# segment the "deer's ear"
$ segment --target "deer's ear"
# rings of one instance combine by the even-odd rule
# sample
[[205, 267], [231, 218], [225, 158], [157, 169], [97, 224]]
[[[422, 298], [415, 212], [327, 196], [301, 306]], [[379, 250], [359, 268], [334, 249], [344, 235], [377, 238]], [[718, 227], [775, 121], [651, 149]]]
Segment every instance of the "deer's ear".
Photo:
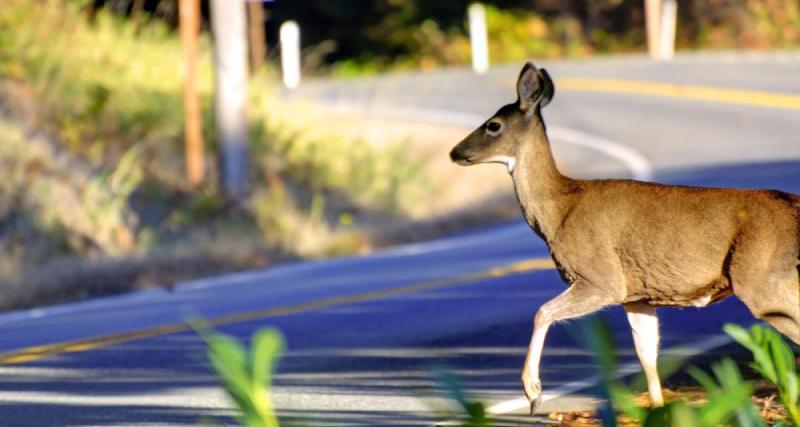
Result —
[[538, 71], [532, 63], [527, 62], [520, 73], [517, 84], [518, 101], [520, 108], [523, 112], [527, 112], [533, 109], [538, 103], [542, 108], [549, 103], [552, 98], [554, 91], [554, 87], [549, 75], [544, 69]]
[[543, 68], [538, 71], [541, 77], [542, 91], [542, 95], [540, 101], [540, 108], [542, 108], [549, 104], [553, 97], [555, 89], [554, 84], [546, 69]]

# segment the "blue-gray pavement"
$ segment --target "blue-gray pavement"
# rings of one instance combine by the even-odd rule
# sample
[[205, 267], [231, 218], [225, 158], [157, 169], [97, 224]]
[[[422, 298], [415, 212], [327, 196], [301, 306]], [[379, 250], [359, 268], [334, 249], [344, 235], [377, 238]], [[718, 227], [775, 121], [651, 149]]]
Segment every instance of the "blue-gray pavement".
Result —
[[[480, 280], [457, 286], [335, 306], [221, 326], [219, 330], [245, 340], [259, 327], [278, 327], [287, 337], [288, 349], [275, 378], [275, 398], [279, 413], [289, 421], [303, 420], [305, 425], [428, 425], [435, 419], [427, 405], [441, 395], [432, 373], [442, 365], [458, 375], [472, 394], [490, 403], [521, 396], [518, 377], [536, 307], [565, 289], [554, 269]], [[231, 283], [202, 281], [179, 288], [174, 292], [148, 292], [55, 308], [35, 316], [29, 311], [0, 317], [0, 344], [4, 350], [129, 330], [179, 321], [186, 307], [207, 317], [393, 287], [444, 277], [458, 276], [546, 254], [546, 247], [519, 221], [429, 243], [405, 246], [369, 256], [291, 265], [243, 274]], [[205, 360], [202, 342], [193, 332], [180, 332], [82, 352], [68, 353], [24, 364], [0, 367], [0, 417], [3, 425], [195, 425], [200, 417], [217, 417], [228, 424], [230, 411]], [[753, 323], [753, 319], [739, 302], [732, 298], [704, 309], [661, 309], [663, 351], [717, 337], [724, 322]], [[773, 188], [800, 193], [800, 161], [742, 165], [666, 173], [665, 180], [677, 183]], [[545, 391], [571, 381], [585, 379], [596, 372], [590, 355], [575, 338], [581, 320], [551, 328], [541, 368]], [[613, 330], [622, 363], [636, 362], [624, 313], [616, 307], [601, 313]]]
[[[769, 54], [711, 53], [678, 55], [673, 62], [654, 62], [643, 56], [596, 58], [584, 60], [535, 60], [538, 66], [546, 67], [556, 82], [555, 98], [542, 112], [548, 126], [572, 129], [605, 138], [633, 149], [646, 158], [656, 170], [730, 163], [779, 160], [800, 158], [800, 137], [798, 131], [798, 110], [757, 107], [633, 93], [615, 93], [560, 89], [559, 79], [571, 77], [663, 82], [681, 85], [696, 85], [797, 95], [800, 91], [800, 51]], [[336, 81], [311, 81], [289, 95], [329, 105], [350, 107], [363, 113], [461, 125], [473, 128], [481, 124], [454, 123], [447, 114], [468, 114], [486, 119], [501, 106], [516, 99], [514, 84], [521, 64], [508, 64], [492, 68], [486, 75], [477, 75], [466, 69], [451, 69], [426, 73], [400, 73], [393, 75]], [[585, 162], [566, 156], [560, 167], [578, 175], [597, 176], [581, 170]], [[557, 156], [564, 146], [563, 141], [554, 138], [553, 145]], [[453, 142], [443, 143], [442, 152], [446, 154]], [[570, 160], [580, 163], [581, 168], [574, 168]], [[433, 112], [446, 112], [440, 118]]]
[[[380, 252], [372, 256], [307, 262], [195, 281], [181, 285], [172, 290], [153, 290], [48, 308], [37, 309], [0, 316], [0, 353], [25, 347], [49, 344], [54, 341], [69, 341], [113, 333], [122, 333], [159, 325], [181, 322], [190, 316], [217, 317], [233, 313], [299, 304], [332, 296], [378, 290], [481, 272], [532, 257], [546, 255], [546, 247], [530, 237], [530, 233], [523, 225], [491, 228], [425, 244], [412, 244]], [[493, 244], [499, 240], [507, 243], [500, 246]]]

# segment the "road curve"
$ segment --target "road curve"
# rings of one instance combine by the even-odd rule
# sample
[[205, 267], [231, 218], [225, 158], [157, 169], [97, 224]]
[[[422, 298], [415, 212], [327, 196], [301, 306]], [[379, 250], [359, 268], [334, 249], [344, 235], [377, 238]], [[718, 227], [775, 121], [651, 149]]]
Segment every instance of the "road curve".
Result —
[[[529, 336], [533, 313], [539, 305], [564, 289], [547, 260], [547, 248], [519, 221], [431, 242], [398, 247], [366, 256], [287, 265], [186, 283], [172, 291], [156, 290], [0, 315], [0, 417], [7, 426], [66, 425], [196, 425], [203, 416], [231, 424], [230, 407], [204, 360], [201, 340], [181, 323], [188, 316], [200, 315], [216, 323], [218, 329], [246, 340], [257, 327], [274, 326], [285, 332], [290, 348], [276, 375], [275, 403], [284, 419], [310, 425], [429, 425], [435, 417], [430, 408], [442, 397], [431, 372], [443, 365], [460, 376], [471, 393], [503, 412], [513, 411], [520, 392], [518, 374]], [[800, 193], [800, 150], [797, 111], [753, 105], [722, 103], [647, 94], [557, 90], [556, 99], [545, 115], [549, 123], [604, 138], [636, 151], [655, 167], [657, 180], [686, 184], [773, 188]], [[302, 96], [359, 103], [389, 99], [406, 108], [424, 107], [473, 114], [489, 114], [512, 93], [516, 67], [507, 67], [479, 77], [457, 70], [433, 74], [394, 76], [359, 82], [324, 82], [308, 85]], [[682, 57], [672, 64], [655, 64], [637, 58], [547, 63], [556, 79], [567, 76], [643, 80], [675, 84], [712, 85], [766, 92], [797, 93], [792, 81], [800, 66], [791, 56], [755, 60], [735, 57], [727, 62], [699, 57]], [[752, 322], [750, 316], [738, 301], [731, 299], [703, 310], [661, 310], [664, 352], [681, 355], [718, 337], [723, 321]], [[574, 339], [574, 327], [558, 325], [548, 335], [542, 373], [545, 391], [567, 390], [595, 373], [590, 356]], [[636, 362], [622, 311], [615, 309], [602, 313], [613, 327], [623, 364]], [[558, 398], [550, 404], [565, 405]]]

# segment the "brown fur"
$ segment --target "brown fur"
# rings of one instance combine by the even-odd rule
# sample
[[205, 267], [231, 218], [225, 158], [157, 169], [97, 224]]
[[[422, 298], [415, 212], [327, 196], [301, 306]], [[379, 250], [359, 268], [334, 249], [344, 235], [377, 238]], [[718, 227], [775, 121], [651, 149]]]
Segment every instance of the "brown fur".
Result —
[[[624, 180], [579, 180], [564, 176], [558, 171], [552, 156], [540, 108], [552, 97], [552, 83], [547, 75], [528, 63], [519, 77], [517, 102], [505, 106], [452, 150], [451, 159], [465, 165], [510, 158], [515, 160], [512, 176], [517, 196], [527, 222], [545, 241], [570, 290], [543, 306], [536, 318], [536, 324], [546, 328], [551, 322], [590, 313], [608, 305], [640, 303], [652, 306], [703, 306], [734, 294], [759, 318], [765, 320], [796, 343], [800, 344], [800, 279], [797, 274], [800, 257], [800, 197], [779, 191], [688, 187]], [[492, 121], [503, 126], [500, 132], [489, 132]], [[536, 386], [526, 383], [526, 393], [536, 395]]]

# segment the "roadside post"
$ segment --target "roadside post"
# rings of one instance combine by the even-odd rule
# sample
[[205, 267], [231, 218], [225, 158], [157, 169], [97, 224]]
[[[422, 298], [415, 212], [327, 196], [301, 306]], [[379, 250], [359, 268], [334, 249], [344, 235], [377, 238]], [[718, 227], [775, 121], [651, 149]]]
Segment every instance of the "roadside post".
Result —
[[487, 28], [486, 24], [485, 9], [482, 4], [474, 3], [468, 7], [468, 22], [470, 37], [473, 70], [479, 74], [487, 73], [489, 67], [488, 44]]
[[257, 72], [263, 64], [266, 54], [266, 40], [264, 28], [265, 16], [263, 6], [261, 0], [252, 0], [247, 2], [248, 26], [250, 62], [250, 69], [252, 73]]
[[645, 17], [648, 51], [651, 58], [655, 60], [666, 61], [671, 60], [674, 55], [674, 48], [676, 32], [677, 18], [677, 0], [644, 0]]
[[280, 27], [279, 32], [281, 51], [281, 65], [284, 85], [290, 89], [294, 89], [298, 87], [300, 83], [300, 39], [299, 28], [296, 22], [291, 20], [283, 23]]
[[211, 0], [211, 15], [213, 36], [215, 80], [215, 123], [220, 159], [220, 177], [222, 186], [230, 198], [238, 200], [244, 197], [248, 190], [247, 152], [248, 140], [246, 114], [247, 84], [247, 39], [245, 3], [240, 1], [218, 0]]
[[663, 0], [661, 11], [661, 19], [659, 41], [659, 55], [658, 59], [663, 60], [671, 60], [674, 56], [674, 49], [676, 32], [677, 18], [677, 0]]
[[659, 55], [659, 38], [661, 34], [660, 28], [661, 20], [662, 0], [644, 0], [645, 18], [646, 31], [648, 51], [651, 58], [658, 59]]
[[182, 43], [184, 62], [184, 140], [185, 160], [187, 179], [190, 185], [196, 188], [203, 184], [205, 172], [201, 114], [200, 103], [196, 87], [200, 24], [200, 9], [199, 0], [179, 0], [179, 24]]

